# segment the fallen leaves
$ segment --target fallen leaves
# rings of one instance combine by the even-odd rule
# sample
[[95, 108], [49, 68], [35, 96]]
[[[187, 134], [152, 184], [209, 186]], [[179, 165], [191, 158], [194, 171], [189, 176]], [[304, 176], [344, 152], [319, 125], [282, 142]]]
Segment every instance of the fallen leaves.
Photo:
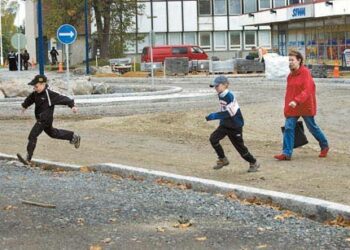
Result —
[[283, 213], [283, 214], [275, 216], [274, 219], [277, 220], [283, 221], [283, 220], [287, 218], [291, 218], [294, 217], [294, 218], [298, 216], [297, 214], [291, 211], [288, 210]]
[[177, 183], [173, 181], [164, 179], [162, 178], [156, 179], [156, 184], [169, 187], [170, 188], [176, 188], [182, 190], [192, 189], [192, 185], [188, 183]]
[[89, 250], [102, 250], [102, 247], [98, 245], [94, 245], [90, 246]]
[[7, 205], [9, 206], [5, 206], [3, 209], [3, 210], [8, 211], [18, 209], [18, 207], [11, 205]]
[[105, 239], [100, 242], [102, 242], [106, 244], [108, 244], [113, 240], [110, 238], [105, 238]]
[[135, 181], [142, 181], [140, 182], [144, 181], [144, 178], [135, 176], [134, 175], [130, 175], [129, 177], [128, 175], [128, 179]]
[[115, 218], [110, 218], [109, 221], [110, 223], [114, 223], [118, 220]]
[[227, 199], [234, 200], [238, 200], [238, 196], [234, 193], [236, 192], [230, 192], [225, 195], [225, 196]]
[[206, 241], [207, 239], [207, 237], [203, 236], [205, 237], [197, 237], [196, 240], [199, 241]]
[[79, 170], [81, 173], [89, 173], [94, 172], [94, 169], [90, 168], [92, 167], [82, 166], [84, 167], [80, 167]]
[[193, 225], [191, 221], [188, 219], [182, 218], [182, 216], [180, 216], [180, 220], [179, 218], [178, 223], [173, 226], [174, 228], [185, 229], [186, 229], [192, 226]]
[[335, 226], [346, 227], [350, 227], [350, 219], [345, 219], [343, 216], [339, 215], [335, 218], [337, 219], [331, 220], [326, 222], [327, 225]]
[[76, 222], [78, 224], [76, 225], [82, 226], [86, 223], [85, 222], [84, 218], [78, 218]]
[[156, 230], [158, 232], [165, 232], [165, 229], [162, 227], [157, 227]]

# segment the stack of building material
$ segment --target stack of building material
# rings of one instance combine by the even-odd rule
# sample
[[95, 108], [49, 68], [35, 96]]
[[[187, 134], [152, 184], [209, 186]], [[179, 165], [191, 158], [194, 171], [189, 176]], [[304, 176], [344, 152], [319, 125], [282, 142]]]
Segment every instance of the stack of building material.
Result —
[[164, 62], [164, 66], [165, 74], [168, 75], [187, 75], [189, 72], [189, 61], [187, 57], [177, 57], [179, 58], [173, 57], [175, 58], [166, 58]]
[[265, 67], [264, 63], [254, 60], [240, 59], [236, 59], [236, 72], [239, 73], [261, 73], [265, 71]]
[[289, 66], [289, 57], [287, 56], [281, 56], [275, 53], [270, 53], [265, 55], [264, 54], [265, 70], [265, 74], [267, 79], [277, 79], [279, 78], [286, 79], [289, 73], [290, 73]]
[[235, 60], [233, 59], [228, 59], [230, 60], [220, 61], [210, 61], [209, 66], [209, 71], [211, 74], [220, 73], [233, 73], [235, 69]]
[[328, 76], [327, 65], [323, 64], [320, 64], [316, 65], [310, 65], [309, 67], [311, 70], [312, 77], [317, 78], [327, 78]]
[[209, 60], [191, 60], [193, 61], [189, 61], [189, 71], [192, 72], [208, 72], [209, 70]]
[[[141, 63], [141, 71], [144, 71], [151, 72], [152, 67], [152, 63]], [[153, 65], [153, 70], [156, 71], [161, 71], [163, 70], [163, 66], [161, 62], [154, 62]]]

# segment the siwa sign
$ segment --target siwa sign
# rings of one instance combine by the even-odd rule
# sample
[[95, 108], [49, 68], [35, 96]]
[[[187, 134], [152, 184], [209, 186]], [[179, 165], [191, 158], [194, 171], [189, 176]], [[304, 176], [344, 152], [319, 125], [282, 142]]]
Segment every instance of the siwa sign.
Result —
[[313, 5], [303, 5], [305, 6], [300, 6], [289, 8], [287, 13], [288, 17], [288, 19], [297, 19], [314, 17], [314, 10]]

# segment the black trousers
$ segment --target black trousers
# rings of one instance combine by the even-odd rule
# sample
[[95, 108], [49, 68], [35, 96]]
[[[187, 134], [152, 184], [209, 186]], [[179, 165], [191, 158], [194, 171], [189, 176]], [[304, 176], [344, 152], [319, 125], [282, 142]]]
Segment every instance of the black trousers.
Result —
[[52, 123], [44, 123], [37, 121], [39, 122], [36, 122], [31, 131], [29, 135], [28, 140], [27, 150], [29, 161], [32, 157], [36, 146], [38, 136], [44, 131], [46, 134], [52, 138], [71, 141], [73, 137], [74, 132], [66, 130], [64, 130], [53, 128]]
[[210, 139], [211, 144], [216, 152], [218, 156], [218, 158], [224, 158], [225, 156], [224, 150], [220, 144], [220, 140], [224, 139], [224, 137], [228, 136], [231, 142], [242, 158], [249, 162], [254, 164], [257, 160], [251, 154], [248, 149], [244, 144], [243, 137], [243, 132], [242, 128], [233, 129], [220, 126], [211, 134]]

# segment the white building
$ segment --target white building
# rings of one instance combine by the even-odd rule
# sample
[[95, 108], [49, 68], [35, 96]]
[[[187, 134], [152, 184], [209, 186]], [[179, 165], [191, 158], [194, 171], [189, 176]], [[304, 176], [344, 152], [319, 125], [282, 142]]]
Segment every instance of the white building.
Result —
[[[135, 27], [131, 27], [139, 34], [144, 34], [145, 40], [132, 44], [128, 44], [127, 54], [131, 55], [140, 54], [144, 46], [149, 46], [149, 33], [152, 29], [155, 33], [155, 45], [172, 44], [197, 44], [207, 51], [211, 56], [215, 55], [222, 59], [237, 57], [243, 57], [254, 47], [263, 47], [286, 56], [289, 49], [296, 49], [302, 52], [312, 62], [319, 58], [325, 62], [341, 59], [342, 50], [350, 47], [350, 0], [221, 0], [138, 0], [139, 4], [145, 5], [143, 13], [135, 17]], [[37, 35], [31, 31], [36, 29], [30, 26], [36, 21], [26, 20], [26, 29], [31, 34]], [[27, 19], [35, 17], [37, 15], [27, 15]], [[30, 1], [26, 1], [30, 6]]]

